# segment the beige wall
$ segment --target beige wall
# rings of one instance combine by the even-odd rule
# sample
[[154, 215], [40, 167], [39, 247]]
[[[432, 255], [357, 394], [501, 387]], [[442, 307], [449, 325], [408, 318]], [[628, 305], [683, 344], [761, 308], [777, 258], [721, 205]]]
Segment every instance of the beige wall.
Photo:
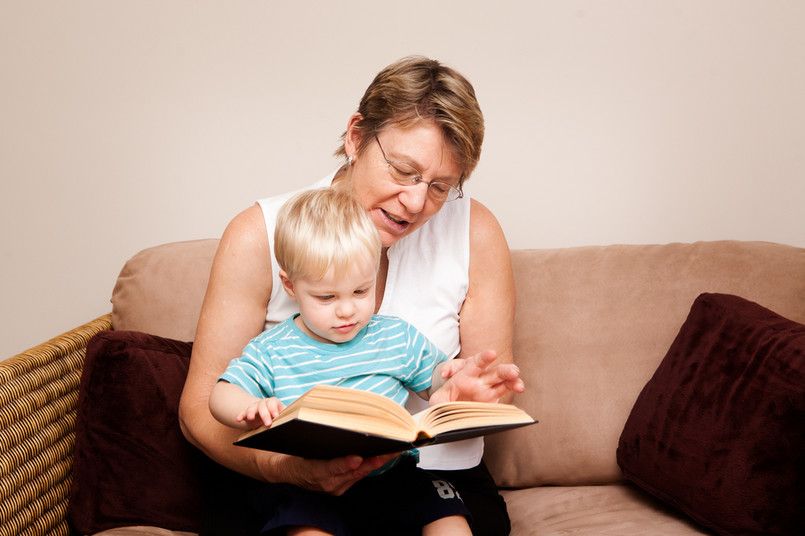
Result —
[[798, 0], [568, 1], [413, 0], [408, 2], [350, 1], [37, 1], [10, 0], [0, 3], [0, 221], [3, 233], [0, 249], [0, 356], [11, 355], [110, 310], [109, 296], [121, 264], [139, 249], [169, 241], [219, 236], [229, 219], [256, 198], [307, 184], [335, 167], [332, 151], [365, 86], [381, 67], [403, 55], [418, 53], [439, 58], [463, 71], [474, 82], [488, 122], [483, 159], [467, 189], [496, 212], [513, 248], [725, 239], [767, 240], [805, 246], [802, 203], [805, 198], [805, 3]]

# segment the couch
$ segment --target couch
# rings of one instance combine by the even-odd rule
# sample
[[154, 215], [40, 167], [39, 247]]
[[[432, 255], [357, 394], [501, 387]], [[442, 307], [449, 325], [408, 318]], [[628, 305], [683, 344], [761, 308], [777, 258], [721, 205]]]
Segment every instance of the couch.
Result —
[[[517, 288], [515, 356], [528, 390], [513, 401], [539, 420], [538, 425], [486, 437], [486, 460], [508, 504], [513, 535], [592, 534], [805, 534], [801, 507], [805, 502], [805, 362], [805, 249], [766, 242], [717, 241], [658, 245], [618, 245], [511, 251]], [[112, 312], [0, 364], [0, 534], [69, 534], [71, 523], [78, 532], [127, 535], [193, 533], [202, 504], [198, 489], [210, 466], [179, 436], [175, 410], [217, 239], [164, 244], [138, 253], [125, 264], [112, 293]]]

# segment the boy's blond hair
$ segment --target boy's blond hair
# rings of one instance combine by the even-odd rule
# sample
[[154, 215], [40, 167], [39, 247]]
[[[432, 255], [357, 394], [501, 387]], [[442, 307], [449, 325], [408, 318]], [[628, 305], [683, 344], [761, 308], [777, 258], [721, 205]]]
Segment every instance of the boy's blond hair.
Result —
[[319, 279], [332, 267], [337, 275], [350, 267], [357, 260], [367, 258], [374, 261], [376, 269], [379, 265], [382, 244], [375, 226], [365, 211], [351, 193], [331, 188], [323, 188], [303, 192], [293, 197], [282, 206], [278, 214], [274, 236], [274, 253], [278, 263], [292, 281], [299, 277]]

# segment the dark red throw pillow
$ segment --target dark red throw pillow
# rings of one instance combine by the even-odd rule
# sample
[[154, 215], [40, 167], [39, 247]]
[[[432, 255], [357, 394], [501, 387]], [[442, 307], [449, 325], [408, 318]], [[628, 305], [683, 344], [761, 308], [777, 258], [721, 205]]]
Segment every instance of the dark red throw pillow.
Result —
[[770, 535], [805, 534], [805, 327], [759, 305], [736, 296], [705, 293], [698, 297], [679, 333], [657, 371], [640, 394], [622, 432], [617, 453], [618, 462], [626, 477], [652, 494], [688, 514], [691, 518], [723, 535], [765, 534]]
[[76, 423], [76, 438], [68, 517], [74, 528], [84, 535], [115, 527], [135, 525], [150, 525], [175, 530], [197, 532], [201, 513], [203, 456], [184, 439], [178, 424], [178, 403], [189, 365], [191, 344], [137, 332], [109, 331], [98, 334], [89, 342], [80, 385]]

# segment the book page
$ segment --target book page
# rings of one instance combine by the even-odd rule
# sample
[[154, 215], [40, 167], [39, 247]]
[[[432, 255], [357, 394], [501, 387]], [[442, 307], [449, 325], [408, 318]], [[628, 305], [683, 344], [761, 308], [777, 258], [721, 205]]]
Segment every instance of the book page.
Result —
[[272, 425], [277, 426], [293, 419], [300, 419], [354, 430], [377, 435], [383, 435], [405, 440], [412, 440], [416, 436], [414, 423], [412, 417], [405, 408], [385, 396], [374, 393], [336, 386], [317, 385], [286, 408], [274, 421]]
[[387, 413], [380, 413], [374, 414], [370, 411], [365, 413], [349, 412], [340, 412], [336, 413], [318, 408], [301, 408], [296, 418], [305, 421], [328, 425], [364, 433], [383, 436], [406, 441], [413, 441], [416, 437], [416, 430], [412, 429], [409, 423], [402, 423], [393, 419], [389, 419]]
[[419, 427], [431, 437], [450, 431], [473, 428], [486, 427], [520, 423], [525, 424], [535, 422], [530, 416], [516, 406], [505, 404], [460, 401], [443, 403], [431, 407], [415, 415], [415, 420], [419, 423]]

